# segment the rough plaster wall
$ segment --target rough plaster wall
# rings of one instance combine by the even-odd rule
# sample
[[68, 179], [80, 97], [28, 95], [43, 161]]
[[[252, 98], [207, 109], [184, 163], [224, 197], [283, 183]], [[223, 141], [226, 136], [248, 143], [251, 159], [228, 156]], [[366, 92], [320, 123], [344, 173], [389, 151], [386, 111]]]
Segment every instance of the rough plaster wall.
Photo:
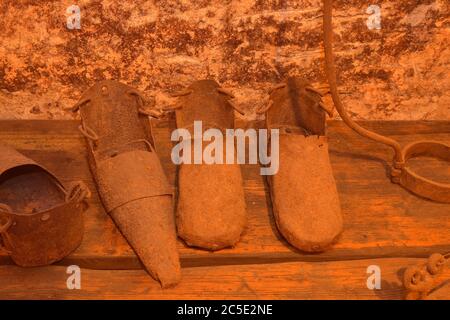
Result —
[[[326, 88], [323, 70], [321, 0], [155, 0], [151, 1], [99, 0], [62, 1], [0, 0], [0, 118], [41, 119], [73, 118], [72, 113], [63, 110], [72, 105], [86, 88], [101, 79], [119, 79], [142, 90], [150, 101], [153, 95], [158, 107], [173, 103], [169, 93], [185, 86], [195, 79], [214, 78], [235, 93], [237, 103], [246, 110], [248, 119], [254, 118], [254, 108], [267, 102], [267, 90], [288, 75], [300, 75], [309, 79], [319, 88]], [[450, 6], [448, 0], [397, 0], [387, 1], [335, 0], [335, 26], [340, 86], [344, 100], [355, 119], [450, 119], [450, 83], [449, 78], [450, 56]], [[366, 25], [367, 17], [366, 10], [373, 3], [382, 7], [382, 30], [369, 30]], [[66, 25], [66, 7], [75, 3], [81, 7], [81, 30], [67, 30]]]

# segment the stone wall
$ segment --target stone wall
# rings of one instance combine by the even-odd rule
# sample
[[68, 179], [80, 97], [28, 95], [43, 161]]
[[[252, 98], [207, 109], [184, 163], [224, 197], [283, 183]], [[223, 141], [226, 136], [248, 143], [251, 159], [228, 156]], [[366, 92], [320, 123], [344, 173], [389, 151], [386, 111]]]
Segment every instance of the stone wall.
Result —
[[[173, 103], [169, 93], [184, 87], [195, 79], [214, 78], [235, 94], [237, 103], [247, 112], [247, 119], [255, 119], [254, 108], [267, 102], [267, 91], [287, 75], [300, 75], [310, 80], [316, 87], [327, 90], [323, 69], [321, 0], [155, 0], [151, 1], [87, 0], [74, 1], [26, 0], [1, 0], [0, 5], [0, 119], [52, 119], [73, 118], [72, 114], [64, 110], [76, 102], [83, 90], [100, 79], [119, 79], [143, 91], [149, 101], [154, 99], [158, 107]], [[335, 26], [340, 88], [343, 99], [354, 117], [360, 119], [450, 119], [450, 5], [448, 0], [397, 0], [387, 1], [335, 0]], [[74, 3], [81, 8], [81, 29], [68, 30], [66, 8]], [[369, 15], [365, 11], [372, 4], [381, 6], [381, 29], [369, 30], [366, 24]]]

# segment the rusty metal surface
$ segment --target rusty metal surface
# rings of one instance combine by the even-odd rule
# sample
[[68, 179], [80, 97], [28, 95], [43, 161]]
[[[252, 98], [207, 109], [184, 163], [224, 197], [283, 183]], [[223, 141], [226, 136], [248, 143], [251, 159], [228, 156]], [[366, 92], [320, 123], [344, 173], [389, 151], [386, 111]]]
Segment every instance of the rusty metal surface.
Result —
[[[168, 183], [161, 166], [158, 158], [155, 152], [148, 152], [139, 150], [135, 150], [120, 154], [111, 158], [102, 160], [101, 165], [96, 166], [96, 172], [99, 190], [102, 195], [102, 199], [107, 212], [111, 212], [115, 209], [137, 199], [147, 198], [161, 196], [171, 196], [173, 191], [171, 186]], [[138, 169], [131, 180], [130, 174], [137, 165]], [[141, 163], [146, 165], [140, 166]]]
[[395, 154], [391, 172], [392, 181], [399, 184], [415, 194], [434, 201], [446, 203], [450, 203], [450, 184], [439, 183], [423, 177], [417, 174], [407, 167], [406, 162], [412, 157], [418, 155], [434, 157], [450, 161], [450, 146], [436, 141], [420, 141], [402, 148], [398, 141], [363, 128], [348, 116], [346, 109], [339, 96], [337, 85], [337, 79], [335, 61], [333, 50], [333, 27], [332, 22], [333, 0], [324, 0], [324, 10], [323, 23], [324, 37], [325, 59], [325, 68], [334, 104], [339, 114], [343, 120], [349, 127], [362, 136], [384, 144], [389, 146], [393, 149]]
[[407, 163], [409, 159], [417, 157], [432, 157], [450, 162], [450, 146], [445, 144], [434, 141], [418, 141], [405, 146], [402, 151], [402, 155], [404, 159], [403, 163], [394, 165], [391, 172], [392, 181], [401, 185], [413, 193], [422, 197], [439, 202], [446, 203], [450, 203], [450, 184], [436, 182], [421, 176], [408, 167]]
[[85, 92], [74, 110], [80, 110], [82, 119], [80, 131], [86, 136], [90, 168], [96, 182], [103, 205], [138, 256], [150, 275], [161, 283], [162, 287], [169, 287], [179, 283], [181, 276], [178, 251], [176, 245], [176, 234], [173, 209], [172, 190], [168, 182], [152, 143], [151, 128], [143, 97], [133, 88], [116, 81], [101, 81]]
[[[236, 245], [245, 228], [247, 220], [245, 197], [240, 167], [235, 160], [234, 164], [182, 164], [178, 168], [177, 228], [178, 234], [188, 245], [210, 250], [217, 250]], [[178, 128], [187, 128], [192, 134], [194, 121], [202, 121], [203, 131], [212, 128], [222, 130], [234, 128], [234, 107], [231, 101], [233, 95], [220, 88], [219, 84], [212, 80], [201, 80], [193, 83], [179, 98], [179, 107], [176, 111], [176, 122]], [[207, 144], [203, 144], [203, 152]], [[224, 140], [223, 151], [226, 148]]]
[[300, 129], [301, 134], [310, 135], [325, 135], [326, 131], [326, 112], [320, 107], [321, 97], [318, 93], [313, 92], [309, 83], [302, 79], [297, 77], [292, 77], [287, 79], [285, 83], [279, 85], [271, 92], [271, 105], [266, 111], [266, 127], [282, 129], [296, 128]]
[[319, 252], [327, 249], [336, 242], [343, 229], [343, 220], [335, 181], [333, 175], [328, 152], [328, 143], [325, 134], [325, 111], [321, 106], [321, 96], [305, 80], [298, 78], [290, 78], [283, 84], [276, 87], [271, 94], [271, 105], [266, 110], [266, 125], [268, 129], [280, 129], [279, 144], [279, 173], [269, 177], [270, 193], [274, 210], [274, 214], [278, 229], [288, 242], [300, 250], [310, 252]]
[[443, 255], [439, 253], [433, 253], [428, 259], [426, 263], [409, 267], [405, 271], [403, 275], [403, 284], [407, 292], [405, 298], [408, 300], [425, 300], [429, 294], [447, 280], [449, 280], [443, 277], [445, 267], [450, 267], [450, 253]]
[[80, 245], [83, 235], [83, 220], [82, 213], [86, 208], [85, 197], [89, 195], [89, 191], [83, 183], [79, 182], [75, 183], [67, 190], [54, 175], [44, 168], [13, 149], [5, 146], [0, 146], [0, 233], [4, 247], [9, 253], [13, 261], [20, 266], [38, 266], [47, 265], [60, 260], [76, 249]]
[[220, 92], [220, 87], [218, 83], [212, 80], [202, 80], [195, 82], [188, 87], [182, 96], [179, 97], [179, 108], [176, 113], [176, 122], [178, 128], [188, 128], [193, 133], [192, 127], [195, 121], [202, 121], [204, 131], [209, 127], [215, 128], [222, 130], [234, 128], [234, 112], [230, 102], [231, 97], [224, 93]]

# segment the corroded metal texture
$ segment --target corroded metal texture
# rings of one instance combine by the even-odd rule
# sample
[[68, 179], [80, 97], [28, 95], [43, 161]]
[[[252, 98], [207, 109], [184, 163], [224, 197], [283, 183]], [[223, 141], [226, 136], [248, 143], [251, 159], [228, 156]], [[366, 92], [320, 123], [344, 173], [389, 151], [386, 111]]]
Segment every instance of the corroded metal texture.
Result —
[[[188, 245], [199, 247], [210, 250], [216, 250], [235, 245], [238, 241], [246, 225], [246, 208], [243, 184], [240, 168], [238, 164], [203, 164], [183, 164], [178, 167], [178, 181], [177, 226], [179, 236], [185, 240]], [[221, 130], [234, 128], [234, 114], [229, 95], [223, 92], [215, 81], [210, 80], [196, 81], [186, 89], [186, 94], [179, 98], [179, 108], [176, 112], [177, 127], [189, 129], [192, 138], [194, 121], [202, 121], [203, 130], [214, 128]]]
[[337, 190], [331, 167], [328, 151], [328, 143], [325, 134], [325, 112], [321, 106], [321, 96], [306, 82], [297, 78], [290, 78], [282, 85], [277, 87], [271, 94], [271, 107], [266, 110], [266, 124], [268, 129], [280, 129], [279, 144], [279, 173], [269, 177], [270, 190], [274, 211], [275, 219], [279, 230], [286, 240], [299, 249], [308, 252], [317, 252], [326, 250], [335, 242], [342, 231], [343, 222]]
[[442, 283], [449, 279], [443, 277], [445, 267], [450, 267], [450, 253], [445, 255], [434, 253], [428, 258], [427, 262], [419, 265], [415, 265], [407, 268], [406, 269], [403, 275], [403, 284], [407, 292], [405, 298], [408, 300], [421, 300], [426, 299], [428, 295]]
[[405, 146], [402, 151], [403, 162], [394, 164], [391, 170], [392, 181], [399, 184], [411, 192], [424, 198], [444, 203], [450, 203], [450, 184], [433, 181], [420, 175], [407, 166], [407, 161], [412, 158], [419, 157], [431, 157], [450, 162], [450, 145], [441, 143], [434, 141], [419, 141]]
[[149, 121], [141, 95], [135, 89], [116, 81], [101, 81], [85, 92], [74, 110], [80, 109], [82, 120], [80, 130], [87, 140], [90, 167], [96, 182], [103, 205], [134, 250], [149, 273], [165, 287], [173, 286], [178, 283], [181, 277], [179, 259], [176, 244], [176, 235], [173, 210], [172, 189], [167, 180], [153, 146]]
[[83, 235], [83, 220], [82, 213], [86, 208], [85, 197], [89, 196], [89, 189], [81, 182], [73, 183], [70, 188], [66, 189], [53, 174], [41, 166], [9, 147], [0, 146], [0, 234], [3, 245], [15, 263], [21, 266], [38, 266], [47, 265], [60, 260], [76, 249], [80, 245]]
[[234, 113], [232, 108], [228, 103], [229, 97], [225, 94], [219, 92], [219, 84], [211, 80], [204, 80], [195, 82], [184, 91], [186, 94], [179, 97], [179, 103], [180, 107], [178, 112], [176, 112], [176, 120], [178, 128], [187, 128], [192, 126], [195, 121], [202, 121], [204, 129], [206, 128], [207, 124], [211, 124], [215, 128], [222, 130], [230, 128], [234, 128]]

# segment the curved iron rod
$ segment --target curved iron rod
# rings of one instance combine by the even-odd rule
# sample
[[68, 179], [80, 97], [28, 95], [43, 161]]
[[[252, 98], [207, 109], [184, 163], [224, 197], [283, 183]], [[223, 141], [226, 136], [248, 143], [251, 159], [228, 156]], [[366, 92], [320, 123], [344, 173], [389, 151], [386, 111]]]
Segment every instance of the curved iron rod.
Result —
[[343, 120], [348, 126], [359, 134], [373, 140], [387, 145], [393, 148], [395, 152], [395, 162], [400, 164], [404, 162], [404, 159], [401, 146], [397, 141], [366, 129], [357, 124], [354, 120], [349, 117], [341, 100], [338, 94], [335, 61], [333, 51], [333, 39], [332, 16], [332, 12], [333, 0], [324, 0], [323, 15], [324, 40], [325, 58], [325, 69], [328, 80], [333, 101], [337, 111]]

